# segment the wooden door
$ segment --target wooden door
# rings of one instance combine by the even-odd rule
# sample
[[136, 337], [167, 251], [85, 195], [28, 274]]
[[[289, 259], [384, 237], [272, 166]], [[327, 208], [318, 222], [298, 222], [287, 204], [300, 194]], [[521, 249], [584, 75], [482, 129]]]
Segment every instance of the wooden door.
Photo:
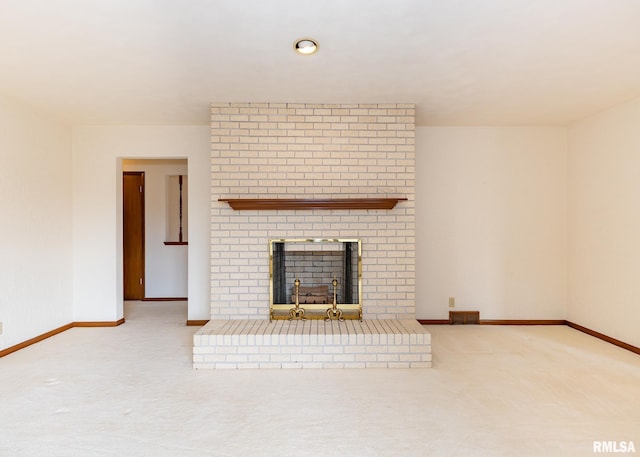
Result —
[[145, 298], [145, 282], [144, 278], [145, 268], [145, 227], [144, 198], [144, 172], [123, 172], [123, 258], [124, 280], [124, 300], [139, 300]]

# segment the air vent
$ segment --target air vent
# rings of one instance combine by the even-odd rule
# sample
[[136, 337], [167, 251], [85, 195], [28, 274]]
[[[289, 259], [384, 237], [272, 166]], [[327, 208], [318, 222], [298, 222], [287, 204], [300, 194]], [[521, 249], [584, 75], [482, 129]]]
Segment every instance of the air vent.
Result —
[[479, 311], [449, 311], [449, 322], [451, 325], [458, 324], [479, 324]]

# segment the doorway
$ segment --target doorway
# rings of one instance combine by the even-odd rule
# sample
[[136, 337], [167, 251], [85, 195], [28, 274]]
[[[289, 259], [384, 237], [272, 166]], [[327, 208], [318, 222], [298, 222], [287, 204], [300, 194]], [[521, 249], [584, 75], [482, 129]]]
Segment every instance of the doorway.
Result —
[[[130, 263], [123, 268], [123, 295], [125, 300], [162, 301], [186, 301], [188, 294], [188, 216], [188, 163], [186, 159], [123, 159], [122, 164], [123, 190], [123, 264]], [[135, 209], [135, 222], [129, 229], [125, 212], [130, 204]], [[126, 252], [128, 242], [125, 230], [136, 234], [129, 239], [132, 243], [130, 252], [134, 254], [135, 260]], [[177, 221], [177, 229], [174, 240], [173, 222]], [[177, 178], [175, 196], [173, 190], [173, 178]], [[129, 294], [129, 287], [137, 289], [137, 293]], [[182, 190], [178, 185], [182, 175]], [[132, 192], [129, 200], [126, 195], [128, 191]], [[182, 241], [180, 241], [180, 230], [182, 226]], [[137, 175], [141, 181], [133, 181]], [[129, 185], [125, 182], [129, 179], [133, 180]]]
[[145, 298], [145, 213], [144, 172], [123, 172], [123, 287], [125, 300], [141, 300]]

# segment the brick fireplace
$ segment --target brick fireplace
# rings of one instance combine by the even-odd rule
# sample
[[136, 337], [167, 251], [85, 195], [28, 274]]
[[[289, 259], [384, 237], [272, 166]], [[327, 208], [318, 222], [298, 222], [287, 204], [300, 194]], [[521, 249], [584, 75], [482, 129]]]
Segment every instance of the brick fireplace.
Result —
[[[357, 238], [361, 240], [363, 321], [404, 322], [421, 336], [421, 327], [412, 327], [415, 320], [415, 227], [414, 199], [415, 190], [415, 107], [411, 104], [213, 103], [211, 109], [211, 318], [209, 328], [195, 336], [194, 367], [207, 368], [203, 354], [213, 351], [209, 346], [225, 340], [206, 331], [231, 325], [231, 321], [269, 321], [269, 239]], [[235, 210], [219, 199], [364, 199], [392, 197], [402, 199], [393, 209], [317, 209]], [[215, 356], [219, 367], [230, 359]], [[425, 365], [427, 360], [410, 358]], [[241, 368], [236, 362], [226, 367]], [[297, 324], [279, 322], [285, 327]]]
[[[401, 104], [368, 105], [262, 104], [222, 103], [212, 105], [211, 319], [268, 319], [269, 286], [268, 279], [268, 241], [274, 238], [358, 238], [362, 240], [364, 318], [415, 318], [415, 262], [414, 173], [415, 151], [414, 105]], [[218, 198], [358, 198], [387, 196], [408, 198], [391, 210], [234, 211]]]

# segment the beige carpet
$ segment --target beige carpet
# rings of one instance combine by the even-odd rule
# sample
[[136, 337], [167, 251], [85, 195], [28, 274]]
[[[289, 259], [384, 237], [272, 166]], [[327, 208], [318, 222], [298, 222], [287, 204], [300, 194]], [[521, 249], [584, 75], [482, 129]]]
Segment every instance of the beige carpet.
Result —
[[434, 362], [433, 369], [291, 370], [197, 371], [191, 369], [191, 338], [197, 327], [185, 327], [186, 305], [182, 303], [131, 302], [126, 307], [126, 324], [116, 328], [75, 328], [40, 343], [0, 359], [0, 457], [173, 456], [593, 456], [593, 440], [632, 441], [640, 454], [640, 357], [566, 327], [432, 326]]

